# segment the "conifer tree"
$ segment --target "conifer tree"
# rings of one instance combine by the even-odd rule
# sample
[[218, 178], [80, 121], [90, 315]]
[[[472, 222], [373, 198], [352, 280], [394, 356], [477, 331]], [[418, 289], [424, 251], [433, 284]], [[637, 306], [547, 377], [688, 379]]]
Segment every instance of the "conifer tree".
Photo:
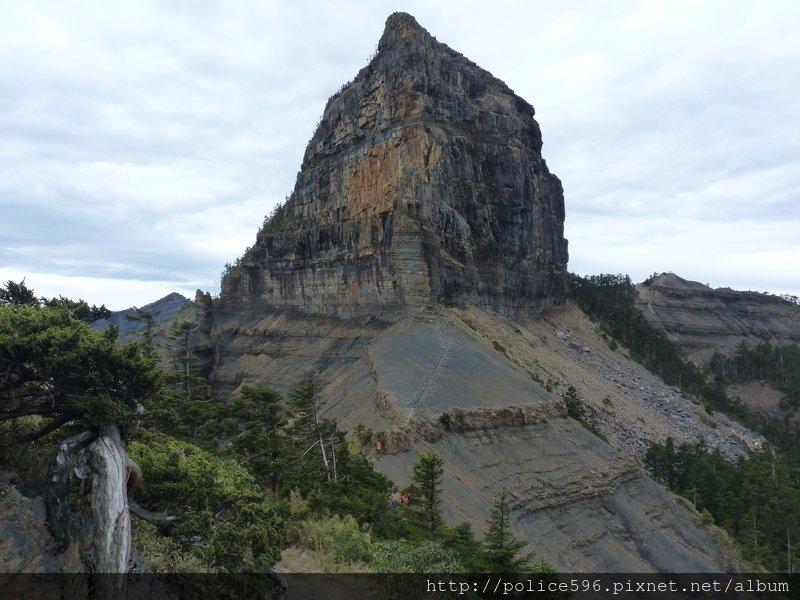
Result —
[[569, 385], [563, 396], [567, 409], [568, 416], [580, 422], [584, 422], [587, 418], [587, 409], [579, 395], [576, 389], [573, 385]]
[[49, 299], [42, 297], [42, 305], [49, 308], [58, 308], [65, 309], [72, 313], [73, 317], [85, 323], [90, 324], [99, 319], [106, 319], [111, 316], [111, 312], [104, 304], [99, 307], [95, 305], [89, 306], [87, 302], [81, 299], [76, 301], [60, 296]]
[[195, 356], [196, 356], [192, 336], [197, 327], [197, 323], [184, 321], [176, 324], [173, 330], [169, 335], [170, 347], [169, 353], [173, 369], [172, 378], [178, 384], [184, 401], [201, 398], [205, 399], [208, 394], [208, 383], [204, 377], [200, 376], [194, 366]]
[[7, 281], [6, 285], [0, 288], [0, 304], [38, 306], [39, 302], [32, 290], [26, 286], [24, 277], [21, 282], [17, 283], [11, 280]]
[[297, 457], [289, 466], [299, 465], [299, 476], [310, 477], [312, 482], [322, 480], [335, 482], [338, 478], [334, 447], [337, 432], [335, 422], [320, 417], [320, 410], [323, 404], [319, 397], [319, 387], [313, 380], [291, 389], [289, 396], [289, 414], [292, 420], [288, 431], [290, 442], [295, 446], [294, 453]]
[[441, 512], [441, 487], [444, 470], [442, 457], [434, 453], [422, 453], [413, 468], [412, 480], [413, 484], [412, 488], [413, 502], [411, 512], [412, 523], [427, 537], [438, 537], [444, 527], [444, 522]]
[[464, 567], [468, 571], [475, 571], [480, 569], [480, 563], [482, 546], [475, 538], [470, 523], [465, 521], [451, 528], [447, 528], [446, 535], [445, 546], [455, 551]]
[[247, 465], [259, 483], [275, 492], [278, 484], [278, 476], [285, 461], [283, 457], [283, 443], [281, 428], [286, 424], [282, 416], [282, 397], [278, 392], [267, 386], [252, 387], [245, 385], [228, 402], [219, 405], [215, 426], [215, 433], [229, 438], [229, 451]]
[[[116, 346], [112, 336], [99, 333], [62, 308], [43, 307], [37, 304], [0, 304], [0, 386], [0, 456], [0, 461], [17, 452], [17, 445], [26, 448], [42, 445], [52, 447], [44, 492], [46, 518], [57, 545], [62, 550], [69, 546], [74, 522], [72, 476], [78, 467], [91, 476], [92, 498], [85, 519], [93, 531], [86, 539], [92, 541], [94, 550], [80, 549], [81, 556], [91, 556], [91, 566], [98, 572], [117, 573], [126, 568], [130, 554], [129, 510], [135, 510], [126, 493], [129, 476], [142, 471], [127, 454], [123, 439], [128, 426], [136, 423], [141, 407], [158, 394], [159, 376], [152, 359], [145, 356], [137, 345]], [[109, 597], [109, 580], [98, 582], [100, 596]], [[142, 518], [151, 518], [137, 511]]]
[[154, 327], [155, 329], [155, 314], [151, 311], [147, 311], [134, 307], [134, 314], [125, 316], [126, 320], [131, 321], [135, 321], [141, 324], [141, 329], [137, 334], [142, 340], [145, 354], [150, 357], [155, 356]]
[[533, 553], [519, 554], [528, 543], [517, 538], [511, 533], [511, 513], [509, 495], [507, 490], [503, 489], [494, 497], [490, 512], [489, 527], [484, 537], [483, 544], [483, 556], [481, 562], [482, 569], [488, 572], [494, 572], [509, 573], [520, 572], [530, 568]]

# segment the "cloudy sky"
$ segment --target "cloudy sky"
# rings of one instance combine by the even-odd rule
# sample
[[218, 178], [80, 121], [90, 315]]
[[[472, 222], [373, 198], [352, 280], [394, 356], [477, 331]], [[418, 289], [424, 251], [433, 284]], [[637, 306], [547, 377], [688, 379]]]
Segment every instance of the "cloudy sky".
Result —
[[305, 146], [329, 96], [366, 64], [392, 11], [407, 10], [436, 37], [493, 73], [534, 105], [544, 135], [544, 157], [565, 186], [571, 270], [579, 273], [626, 272], [638, 281], [657, 271], [669, 271], [712, 285], [800, 295], [800, 4], [780, 1], [612, 2], [420, 2], [196, 1], [0, 1], [0, 281], [24, 277], [39, 295], [79, 297], [117, 309], [144, 304], [175, 290], [191, 297], [197, 288], [218, 292], [219, 272], [251, 243], [266, 213], [292, 189]]

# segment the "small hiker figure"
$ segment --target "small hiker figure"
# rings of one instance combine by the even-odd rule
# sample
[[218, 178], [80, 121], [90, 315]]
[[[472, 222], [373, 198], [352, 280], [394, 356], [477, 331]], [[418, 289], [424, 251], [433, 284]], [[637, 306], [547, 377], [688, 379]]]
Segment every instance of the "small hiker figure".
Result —
[[384, 446], [382, 441], [378, 440], [375, 445], [375, 449], [377, 452], [381, 452], [384, 450]]
[[410, 493], [406, 493], [401, 496], [401, 502], [405, 505], [410, 505], [411, 501], [411, 495]]
[[396, 500], [392, 500], [390, 504], [390, 510], [395, 511], [399, 508], [398, 504]]

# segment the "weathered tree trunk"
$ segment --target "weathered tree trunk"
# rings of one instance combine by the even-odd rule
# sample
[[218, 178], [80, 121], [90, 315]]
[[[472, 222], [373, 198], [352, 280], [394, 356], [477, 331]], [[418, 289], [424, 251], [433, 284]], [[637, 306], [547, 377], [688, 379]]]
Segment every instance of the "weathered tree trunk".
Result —
[[44, 496], [46, 511], [46, 518], [60, 551], [65, 550], [69, 544], [69, 507], [68, 503], [71, 456], [78, 450], [87, 445], [95, 439], [96, 435], [88, 431], [69, 438], [60, 443], [53, 453], [50, 462], [48, 472], [48, 481]]
[[330, 438], [332, 450], [331, 450], [333, 469], [333, 481], [336, 482], [338, 481], [338, 477], [336, 457], [335, 434]]
[[277, 600], [288, 600], [289, 596], [289, 587], [286, 579], [283, 574], [268, 566], [264, 571], [269, 578], [276, 584], [277, 590], [273, 590], [273, 597]]
[[[91, 504], [92, 508], [92, 563], [88, 568], [99, 576], [95, 580], [95, 596], [107, 600], [116, 600], [124, 597], [124, 585], [131, 552], [131, 527], [127, 494], [129, 474], [138, 471], [138, 467], [128, 457], [121, 440], [118, 425], [112, 424], [105, 426], [99, 434], [85, 432], [62, 441], [52, 455], [48, 473], [48, 484], [45, 493], [47, 520], [60, 549], [65, 550], [70, 543], [69, 526], [70, 509], [69, 505], [70, 477], [73, 466], [84, 470], [87, 462], [92, 476]], [[87, 447], [84, 462], [78, 465], [73, 465], [72, 457], [79, 450]]]
[[116, 574], [115, 576], [105, 575], [99, 577], [96, 583], [102, 591], [101, 597], [112, 600], [123, 596], [125, 575], [127, 571], [131, 552], [131, 527], [127, 494], [128, 464], [128, 457], [122, 444], [118, 426], [114, 424], [105, 426], [100, 436], [89, 448], [89, 463], [93, 473], [92, 488], [93, 544], [94, 572], [102, 574]]
[[312, 412], [314, 423], [314, 427], [318, 437], [322, 455], [323, 462], [326, 470], [327, 481], [331, 481], [331, 475], [329, 462], [327, 456], [320, 426], [317, 413], [316, 400], [313, 400], [312, 408]]

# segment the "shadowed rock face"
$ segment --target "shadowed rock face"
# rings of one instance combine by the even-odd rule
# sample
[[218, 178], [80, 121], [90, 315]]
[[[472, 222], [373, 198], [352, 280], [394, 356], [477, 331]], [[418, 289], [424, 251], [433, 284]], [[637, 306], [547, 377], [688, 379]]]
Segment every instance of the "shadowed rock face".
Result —
[[567, 245], [563, 236], [564, 204], [561, 182], [549, 172], [541, 155], [542, 137], [531, 106], [497, 79], [434, 38], [409, 15], [397, 12], [389, 17], [375, 57], [356, 77], [329, 100], [318, 128], [308, 146], [293, 193], [277, 215], [259, 232], [256, 243], [222, 282], [222, 299], [237, 302], [262, 301], [272, 306], [337, 315], [367, 314], [436, 302], [485, 306], [504, 313], [538, 310], [563, 303]]

